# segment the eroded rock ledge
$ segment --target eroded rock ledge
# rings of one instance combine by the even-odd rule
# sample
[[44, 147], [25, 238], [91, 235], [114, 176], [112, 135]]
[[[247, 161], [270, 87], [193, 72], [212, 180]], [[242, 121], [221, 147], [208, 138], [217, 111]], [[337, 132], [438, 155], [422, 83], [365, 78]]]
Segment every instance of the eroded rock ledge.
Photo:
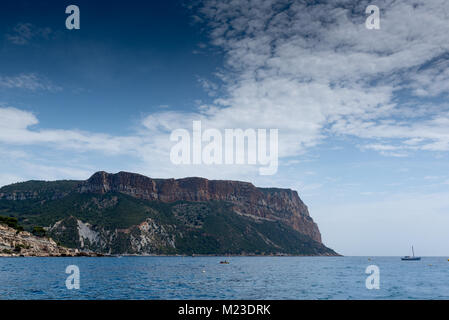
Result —
[[43, 237], [37, 237], [26, 231], [18, 231], [0, 223], [0, 257], [17, 257], [21, 256], [28, 257], [64, 257], [87, 256], [98, 256], [98, 254], [89, 252], [83, 252], [76, 249], [71, 249], [60, 246], [51, 238]]

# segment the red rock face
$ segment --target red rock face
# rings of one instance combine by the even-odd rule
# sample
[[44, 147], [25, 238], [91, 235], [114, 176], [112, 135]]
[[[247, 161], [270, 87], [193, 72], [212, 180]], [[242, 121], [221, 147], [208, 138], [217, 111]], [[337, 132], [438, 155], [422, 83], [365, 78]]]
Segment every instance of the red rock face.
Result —
[[311, 237], [321, 243], [321, 236], [318, 228], [309, 214], [307, 207], [299, 197], [297, 192], [289, 189], [267, 188], [258, 188], [250, 183], [237, 181], [219, 180], [210, 180], [202, 178], [166, 179], [152, 179], [142, 175], [124, 172], [120, 172], [116, 174], [111, 174], [104, 172], [97, 172], [92, 177], [81, 184], [78, 189], [79, 192], [105, 193], [110, 191], [119, 192], [141, 199], [166, 202], [183, 201], [226, 201], [233, 204], [233, 210], [239, 214], [248, 215], [258, 218], [283, 221], [298, 231]]

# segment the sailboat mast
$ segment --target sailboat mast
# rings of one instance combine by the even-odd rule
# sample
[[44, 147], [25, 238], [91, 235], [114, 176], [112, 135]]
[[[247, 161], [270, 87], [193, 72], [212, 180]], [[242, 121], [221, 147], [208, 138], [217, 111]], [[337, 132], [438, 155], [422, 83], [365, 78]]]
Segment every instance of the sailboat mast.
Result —
[[412, 245], [412, 252], [414, 258], [414, 249]]

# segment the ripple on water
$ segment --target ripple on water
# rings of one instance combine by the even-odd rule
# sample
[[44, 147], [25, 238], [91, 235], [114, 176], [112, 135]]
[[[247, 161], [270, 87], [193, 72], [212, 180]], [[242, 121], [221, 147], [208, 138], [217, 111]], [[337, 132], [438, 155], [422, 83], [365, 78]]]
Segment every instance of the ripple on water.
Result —
[[[449, 277], [449, 265], [446, 258], [425, 258], [420, 262], [406, 265], [397, 258], [376, 257], [369, 260], [365, 257], [344, 257], [334, 258], [312, 257], [233, 257], [230, 265], [223, 266], [218, 263], [226, 257], [197, 257], [193, 258], [173, 257], [124, 257], [119, 259], [109, 258], [31, 258], [0, 259], [0, 299], [430, 299], [449, 299], [449, 288], [446, 284]], [[81, 290], [67, 290], [65, 286], [66, 276], [65, 269], [70, 263], [79, 266], [81, 273]], [[365, 270], [369, 264], [377, 264], [381, 271], [381, 290], [367, 290], [365, 286], [366, 275]]]

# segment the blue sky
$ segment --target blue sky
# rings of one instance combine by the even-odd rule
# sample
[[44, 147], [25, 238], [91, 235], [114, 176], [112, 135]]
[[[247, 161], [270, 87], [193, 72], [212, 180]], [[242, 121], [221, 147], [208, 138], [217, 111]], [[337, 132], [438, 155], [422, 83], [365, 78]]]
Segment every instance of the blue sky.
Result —
[[[299, 1], [127, 1], [126, 5], [111, 1], [2, 1], [0, 8], [0, 185], [32, 179], [85, 179], [98, 169], [113, 172], [125, 170], [163, 178], [193, 176], [251, 181], [258, 186], [288, 187], [298, 191], [320, 228], [325, 243], [343, 255], [407, 255], [412, 242], [420, 255], [448, 255], [449, 197], [449, 100], [449, 2], [441, 0], [419, 1], [377, 1], [381, 11], [381, 30], [365, 29], [367, 1], [323, 1], [306, 5]], [[191, 129], [193, 120], [200, 120], [207, 128], [278, 128], [280, 167], [275, 176], [260, 176], [255, 166], [175, 166], [169, 162], [170, 132], [179, 128]], [[81, 30], [65, 29], [65, 6], [77, 4], [81, 12]]]

